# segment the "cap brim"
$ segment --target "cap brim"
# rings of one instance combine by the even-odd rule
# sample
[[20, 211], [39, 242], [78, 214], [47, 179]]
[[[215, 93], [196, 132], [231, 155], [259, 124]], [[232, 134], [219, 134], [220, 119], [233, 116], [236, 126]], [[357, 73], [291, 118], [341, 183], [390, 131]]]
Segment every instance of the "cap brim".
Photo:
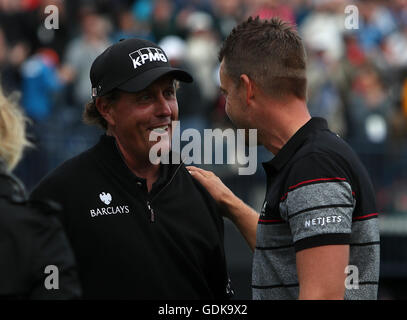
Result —
[[194, 81], [193, 80], [192, 76], [187, 72], [183, 70], [175, 68], [169, 67], [158, 67], [160, 68], [155, 68], [144, 72], [140, 75], [133, 78], [118, 86], [117, 88], [127, 92], [137, 92], [143, 90], [156, 80], [162, 76], [171, 74], [176, 79], [180, 81], [189, 83]]

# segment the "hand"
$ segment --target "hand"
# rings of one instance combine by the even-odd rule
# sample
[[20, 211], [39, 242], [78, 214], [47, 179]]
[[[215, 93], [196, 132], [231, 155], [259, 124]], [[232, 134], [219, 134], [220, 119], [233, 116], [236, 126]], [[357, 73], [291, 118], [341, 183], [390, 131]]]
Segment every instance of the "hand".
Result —
[[[223, 208], [227, 201], [235, 196], [231, 190], [226, 186], [223, 183], [213, 172], [204, 170], [193, 166], [188, 166], [187, 169], [192, 176], [205, 187], [218, 204]], [[226, 212], [223, 213], [226, 214]]]
[[208, 171], [192, 166], [188, 166], [187, 168], [191, 175], [206, 188], [218, 204], [221, 209], [222, 215], [230, 219], [238, 228], [246, 240], [252, 251], [254, 251], [256, 240], [256, 232], [259, 216], [253, 209], [246, 205], [243, 201], [236, 197], [230, 189], [224, 185], [222, 181], [212, 172]]

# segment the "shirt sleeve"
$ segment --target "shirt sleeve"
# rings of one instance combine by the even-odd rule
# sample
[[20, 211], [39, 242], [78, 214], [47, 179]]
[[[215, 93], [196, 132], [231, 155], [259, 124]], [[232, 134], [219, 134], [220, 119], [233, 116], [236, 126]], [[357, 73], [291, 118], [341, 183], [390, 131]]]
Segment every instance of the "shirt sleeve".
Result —
[[356, 202], [354, 198], [350, 179], [343, 168], [339, 167], [333, 158], [325, 154], [313, 153], [296, 162], [293, 166], [286, 182], [283, 195], [280, 204], [280, 211], [282, 216], [289, 224], [293, 238], [294, 246], [296, 251], [324, 245], [343, 244], [348, 244], [350, 240], [352, 221], [352, 217]]

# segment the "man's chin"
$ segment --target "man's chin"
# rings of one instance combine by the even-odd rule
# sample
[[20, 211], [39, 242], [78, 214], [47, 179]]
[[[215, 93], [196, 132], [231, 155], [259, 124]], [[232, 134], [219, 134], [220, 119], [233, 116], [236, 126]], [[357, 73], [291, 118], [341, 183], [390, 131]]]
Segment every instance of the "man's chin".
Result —
[[170, 133], [157, 135], [152, 134], [150, 134], [149, 149], [149, 154], [150, 160], [153, 164], [157, 164], [157, 162], [163, 162], [161, 158], [166, 157], [170, 153], [172, 144], [171, 143]]

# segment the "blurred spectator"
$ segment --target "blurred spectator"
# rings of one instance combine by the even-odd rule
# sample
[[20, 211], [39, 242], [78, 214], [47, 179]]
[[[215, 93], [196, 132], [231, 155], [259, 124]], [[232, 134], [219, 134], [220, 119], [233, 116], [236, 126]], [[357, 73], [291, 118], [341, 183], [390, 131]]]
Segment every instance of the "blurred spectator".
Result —
[[186, 60], [192, 68], [191, 72], [195, 75], [195, 79], [201, 90], [204, 108], [209, 109], [218, 96], [219, 89], [214, 79], [214, 71], [218, 65], [218, 61], [217, 57], [219, 44], [219, 39], [213, 28], [213, 19], [209, 14], [202, 12], [194, 12], [187, 18], [187, 25], [189, 32], [186, 41]]
[[384, 39], [384, 43], [383, 54], [388, 64], [393, 67], [407, 67], [407, 20], [399, 30], [394, 32]]
[[139, 1], [134, 1], [132, 8], [132, 13], [135, 19], [141, 22], [146, 23], [151, 20], [151, 18], [153, 7], [153, 1], [147, 0], [137, 0]]
[[290, 3], [284, 0], [254, 0], [249, 3], [252, 4], [253, 10], [251, 14], [253, 16], [258, 16], [262, 19], [269, 19], [273, 17], [279, 17], [285, 21], [290, 22], [293, 26], [296, 23], [295, 16], [293, 9]]
[[227, 0], [221, 1], [211, 0], [213, 6], [214, 14], [215, 25], [222, 39], [224, 39], [232, 30], [235, 26], [245, 18], [246, 8], [242, 0]]
[[[348, 132], [348, 138], [355, 143], [359, 144], [359, 150], [367, 150], [375, 153], [379, 151], [385, 151], [385, 144], [388, 138], [389, 127], [388, 124], [393, 111], [393, 106], [386, 90], [382, 82], [378, 73], [371, 64], [365, 64], [359, 72], [354, 81], [350, 95], [348, 110], [350, 126]], [[375, 147], [380, 145], [380, 148]]]
[[153, 9], [152, 14], [152, 31], [155, 37], [156, 41], [159, 41], [166, 36], [171, 35], [179, 35], [179, 28], [178, 30], [174, 12], [175, 14], [175, 9], [172, 0], [155, 0]]
[[1, 70], [1, 78], [4, 92], [8, 94], [12, 92], [21, 88], [21, 76], [20, 69], [22, 65], [29, 55], [29, 48], [27, 44], [23, 42], [16, 42], [13, 46], [6, 48], [6, 62], [3, 66]]
[[[48, 47], [56, 50], [59, 55], [63, 53], [66, 44], [69, 38], [68, 29], [68, 24], [66, 23], [65, 6], [63, 0], [11, 0], [14, 4], [10, 6], [10, 0], [1, 0], [0, 3], [0, 27], [4, 28], [8, 41], [12, 44], [23, 42], [27, 44], [31, 52], [36, 52], [39, 47]], [[45, 25], [45, 19], [49, 16], [45, 12], [45, 8], [51, 5], [57, 7], [58, 11], [58, 29], [47, 29]]]
[[75, 105], [81, 108], [86, 104], [91, 94], [91, 87], [88, 79], [91, 65], [94, 59], [106, 49], [110, 44], [108, 37], [111, 25], [105, 18], [98, 14], [93, 9], [87, 8], [82, 8], [80, 19], [82, 33], [71, 41], [68, 46], [64, 62], [66, 67], [71, 73], [71, 79], [73, 83], [73, 96]]
[[[206, 109], [208, 106], [203, 104], [200, 89], [196, 82], [190, 83], [180, 83], [180, 87], [177, 91], [177, 97], [179, 108], [179, 118], [181, 126], [181, 130], [193, 128], [203, 133], [203, 130], [208, 127], [208, 110]], [[167, 36], [161, 40], [158, 44], [167, 55], [172, 66], [178, 68], [189, 71], [192, 68], [185, 62], [186, 52], [186, 44], [182, 39], [176, 36]], [[196, 76], [192, 74], [194, 78]]]
[[[24, 26], [24, 33], [31, 48], [31, 52], [36, 52], [39, 48], [46, 47], [55, 50], [60, 57], [63, 54], [67, 43], [69, 40], [70, 35], [64, 0], [32, 0], [28, 1], [26, 0], [22, 2], [25, 11]], [[51, 20], [55, 28], [47, 28], [45, 22], [51, 13], [46, 13], [46, 8], [50, 9], [52, 5], [52, 14], [56, 15], [57, 21], [54, 19]], [[53, 10], [56, 8], [57, 12]]]
[[322, 1], [322, 3], [315, 6], [315, 10], [308, 15], [303, 22], [299, 30], [307, 47], [312, 50], [318, 50], [323, 49], [326, 53], [326, 58], [336, 61], [342, 57], [344, 52], [343, 36], [344, 26], [344, 10], [343, 6], [334, 6], [331, 1]]
[[44, 48], [24, 62], [21, 69], [23, 79], [22, 86], [22, 104], [26, 111], [26, 114], [32, 119], [37, 122], [46, 121], [50, 115], [53, 104], [53, 94], [63, 89], [64, 80], [63, 75], [58, 74], [57, 67], [59, 63], [59, 58], [56, 52], [51, 49]]
[[189, 12], [198, 11], [204, 11], [204, 12], [213, 14], [213, 8], [214, 4], [212, 0], [173, 0], [177, 14], [182, 14], [182, 10], [183, 12], [185, 10]]
[[56, 94], [62, 90], [66, 81], [69, 80], [69, 76], [64, 75], [63, 71], [58, 71], [59, 58], [55, 50], [44, 48], [24, 62], [21, 69], [22, 81], [22, 104], [28, 117], [32, 120], [27, 132], [31, 140], [37, 147], [30, 150], [25, 157], [16, 170], [16, 172], [25, 182], [27, 187], [30, 189], [48, 172], [50, 166], [49, 157], [53, 150], [47, 150], [47, 143], [49, 139], [49, 134], [54, 133], [50, 130], [50, 124], [49, 122], [52, 110], [55, 106]]
[[367, 169], [374, 173], [372, 181], [376, 187], [378, 187], [386, 184], [386, 176], [389, 177], [389, 174], [382, 170], [383, 163], [386, 163], [386, 154], [389, 150], [389, 133], [391, 125], [390, 123], [394, 112], [394, 107], [388, 93], [381, 80], [379, 74], [371, 64], [367, 64], [363, 66], [354, 80], [347, 107], [349, 128], [348, 126], [348, 139], [350, 143], [358, 152]]
[[28, 56], [30, 51], [29, 38], [26, 34], [26, 13], [23, 11], [22, 0], [1, 0], [0, 5], [0, 83], [3, 87], [4, 92], [8, 94], [20, 88], [21, 84], [21, 79], [19, 71], [20, 66]]
[[113, 43], [117, 42], [122, 39], [135, 38], [133, 37], [142, 38], [147, 40], [154, 41], [155, 40], [153, 35], [150, 30], [148, 25], [143, 21], [138, 21], [136, 17], [134, 16], [133, 12], [126, 9], [118, 11], [117, 18], [118, 30], [114, 33], [113, 38]]
[[377, 5], [377, 3], [370, 1], [365, 1], [358, 3], [358, 6], [360, 15], [359, 22], [359, 29], [356, 30], [359, 38], [359, 41], [363, 49], [368, 53], [373, 50], [377, 50], [384, 36], [390, 34], [396, 27], [393, 16], [386, 7]]
[[341, 101], [338, 73], [340, 65], [335, 61], [333, 61], [327, 57], [327, 53], [321, 48], [318, 50], [309, 50], [308, 55], [309, 60], [307, 73], [308, 87], [308, 99], [307, 103], [310, 114], [314, 117], [324, 117], [328, 122], [329, 126], [332, 131], [341, 135], [342, 136], [346, 131], [346, 127], [342, 99]]
[[3, 30], [5, 34], [7, 42], [14, 44], [14, 43], [26, 40], [26, 37], [24, 33], [25, 20], [26, 16], [23, 12], [22, 0], [0, 0], [0, 26]]
[[366, 60], [366, 56], [364, 52], [362, 47], [360, 45], [357, 38], [354, 34], [350, 33], [345, 33], [344, 35], [345, 53], [345, 60], [351, 64], [352, 66], [357, 68], [364, 64]]

